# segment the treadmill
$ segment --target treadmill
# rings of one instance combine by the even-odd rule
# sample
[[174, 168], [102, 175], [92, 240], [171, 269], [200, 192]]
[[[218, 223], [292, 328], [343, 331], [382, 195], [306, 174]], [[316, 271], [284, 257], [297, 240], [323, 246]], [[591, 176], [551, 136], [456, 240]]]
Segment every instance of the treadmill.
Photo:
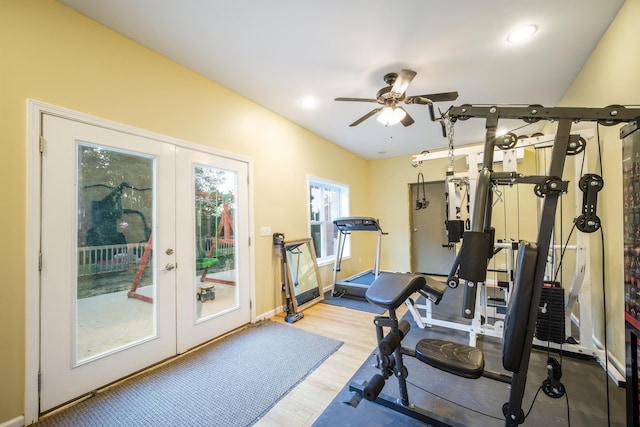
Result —
[[[381, 242], [381, 236], [384, 235], [377, 219], [369, 217], [341, 217], [332, 221], [339, 231], [338, 238], [337, 251], [333, 273], [333, 287], [331, 295], [337, 297], [348, 296], [348, 297], [365, 299], [365, 294], [368, 288], [379, 275], [379, 262]], [[341, 264], [345, 242], [348, 235], [356, 231], [365, 231], [377, 233], [377, 243], [375, 259], [373, 269], [364, 271], [349, 278], [338, 281], [337, 276], [341, 268]]]

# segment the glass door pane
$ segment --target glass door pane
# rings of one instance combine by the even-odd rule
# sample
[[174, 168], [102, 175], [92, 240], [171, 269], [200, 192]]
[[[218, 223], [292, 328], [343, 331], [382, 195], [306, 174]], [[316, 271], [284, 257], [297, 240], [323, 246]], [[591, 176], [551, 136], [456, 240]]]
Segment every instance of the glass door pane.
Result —
[[156, 336], [157, 331], [156, 324], [154, 258], [152, 229], [154, 221], [154, 172], [155, 162], [152, 156], [142, 155], [81, 142], [77, 147], [77, 254], [75, 363], [79, 364]]
[[193, 165], [195, 228], [195, 265], [194, 292], [197, 322], [237, 308], [239, 304], [236, 245], [235, 223], [237, 223], [236, 212], [237, 176], [236, 172], [204, 165]]

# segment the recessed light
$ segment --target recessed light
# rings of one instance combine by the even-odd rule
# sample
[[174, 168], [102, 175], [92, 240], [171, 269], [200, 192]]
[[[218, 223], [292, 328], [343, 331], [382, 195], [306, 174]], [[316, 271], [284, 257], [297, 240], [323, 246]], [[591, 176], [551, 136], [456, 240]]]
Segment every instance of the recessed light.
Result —
[[300, 100], [300, 104], [302, 108], [307, 109], [312, 109], [316, 107], [318, 103], [317, 99], [311, 96], [306, 96]]
[[524, 41], [531, 37], [534, 33], [535, 34], [538, 28], [534, 25], [525, 25], [520, 27], [509, 33], [507, 37], [507, 41], [511, 43], [519, 43]]

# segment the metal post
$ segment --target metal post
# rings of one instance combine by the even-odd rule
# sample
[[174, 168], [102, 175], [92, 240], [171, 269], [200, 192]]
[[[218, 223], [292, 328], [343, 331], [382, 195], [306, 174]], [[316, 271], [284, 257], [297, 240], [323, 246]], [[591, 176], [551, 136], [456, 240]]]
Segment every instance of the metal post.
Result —
[[[522, 417], [522, 402], [525, 389], [534, 331], [536, 324], [544, 278], [546, 264], [554, 222], [558, 199], [560, 195], [558, 192], [553, 191], [545, 195], [538, 230], [537, 245], [539, 250], [538, 254], [533, 291], [527, 328], [519, 371], [513, 373], [509, 401], [505, 411], [506, 421], [506, 426], [514, 427], [520, 424]], [[558, 124], [558, 128], [552, 151], [551, 163], [547, 175], [551, 177], [562, 177], [569, 140], [572, 121], [568, 119], [561, 119]]]

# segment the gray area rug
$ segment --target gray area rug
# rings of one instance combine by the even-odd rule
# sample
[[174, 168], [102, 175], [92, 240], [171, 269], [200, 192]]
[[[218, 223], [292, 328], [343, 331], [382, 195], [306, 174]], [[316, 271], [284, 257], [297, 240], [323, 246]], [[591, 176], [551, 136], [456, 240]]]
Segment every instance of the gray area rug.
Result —
[[303, 331], [289, 325], [266, 321], [247, 328], [204, 347], [157, 369], [146, 372], [135, 378], [117, 385], [61, 412], [43, 419], [36, 426], [128, 426], [246, 426], [254, 424], [294, 387], [342, 345], [340, 341]]

